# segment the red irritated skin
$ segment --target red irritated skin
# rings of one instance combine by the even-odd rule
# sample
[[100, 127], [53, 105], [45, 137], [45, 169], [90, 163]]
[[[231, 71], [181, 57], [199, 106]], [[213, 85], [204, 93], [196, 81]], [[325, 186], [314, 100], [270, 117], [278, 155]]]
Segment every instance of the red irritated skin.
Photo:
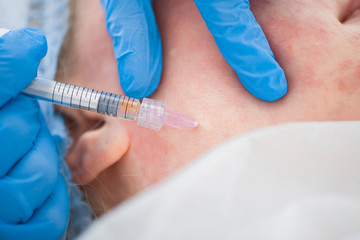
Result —
[[[95, 214], [99, 215], [150, 185], [159, 181], [200, 156], [209, 149], [231, 137], [267, 126], [293, 121], [319, 121], [360, 120], [360, 108], [360, 26], [359, 1], [331, 0], [256, 0], [250, 1], [252, 11], [265, 32], [276, 58], [285, 71], [288, 82], [288, 94], [282, 99], [274, 103], [264, 102], [255, 98], [243, 87], [232, 69], [223, 58], [192, 0], [154, 0], [154, 8], [162, 40], [164, 62], [161, 82], [158, 90], [150, 97], [165, 101], [169, 109], [191, 115], [199, 121], [200, 125], [195, 130], [185, 131], [164, 127], [160, 132], [139, 127], [134, 123], [86, 112], [62, 108], [61, 112], [68, 118], [72, 126], [70, 133], [75, 139], [66, 160], [73, 172], [74, 180], [82, 184], [85, 195], [93, 207]], [[58, 79], [94, 89], [122, 94], [111, 40], [106, 31], [104, 13], [99, 2], [95, 0], [75, 0], [74, 5], [75, 20], [73, 24], [74, 36], [67, 47], [72, 56], [62, 58], [63, 74], [58, 74]]]

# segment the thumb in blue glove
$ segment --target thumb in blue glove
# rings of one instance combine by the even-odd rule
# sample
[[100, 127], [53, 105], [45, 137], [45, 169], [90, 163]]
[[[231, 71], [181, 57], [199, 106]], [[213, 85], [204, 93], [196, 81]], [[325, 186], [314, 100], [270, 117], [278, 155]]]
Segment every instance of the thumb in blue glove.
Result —
[[1, 77], [0, 102], [0, 106], [10, 99], [15, 97], [20, 91], [27, 87], [36, 76], [38, 67], [41, 60], [46, 54], [47, 50], [47, 44], [44, 35], [36, 29], [27, 28], [9, 32], [0, 38], [0, 67]]
[[39, 107], [36, 101], [25, 96], [17, 94], [22, 90], [27, 87], [36, 76], [38, 67], [41, 60], [45, 55], [47, 50], [46, 39], [42, 33], [34, 29], [21, 29], [17, 31], [11, 31], [0, 37], [0, 143], [0, 190], [1, 194], [0, 203], [0, 233], [1, 239], [58, 239], [63, 233], [66, 228], [69, 210], [68, 196], [65, 184], [58, 171], [58, 153], [54, 142], [41, 115]]
[[136, 98], [143, 98], [153, 93], [156, 89], [159, 83], [162, 69], [162, 56], [160, 35], [156, 23], [154, 13], [152, 7], [152, 0], [123, 0], [119, 1], [109, 0], [101, 0], [106, 13], [106, 17], [107, 27], [113, 42], [115, 57], [118, 62], [118, 68], [121, 86], [126, 95]]

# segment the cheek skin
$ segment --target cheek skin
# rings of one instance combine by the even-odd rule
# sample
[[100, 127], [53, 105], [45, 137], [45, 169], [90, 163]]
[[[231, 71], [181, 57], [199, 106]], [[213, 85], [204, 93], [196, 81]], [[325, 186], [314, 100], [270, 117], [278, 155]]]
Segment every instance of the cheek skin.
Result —
[[[329, 54], [330, 45], [334, 45], [330, 37], [331, 33], [321, 31], [324, 29], [318, 29], [318, 31], [314, 31], [313, 28], [303, 23], [301, 24], [295, 19], [290, 19], [290, 21], [286, 15], [285, 17], [271, 14], [269, 16], [259, 20], [259, 23], [263, 25], [263, 29], [266, 35], [277, 60], [285, 71], [288, 81], [289, 87], [289, 91], [292, 91], [294, 87], [300, 87], [300, 85], [293, 81], [300, 79], [305, 87], [302, 91], [306, 91], [308, 87], [318, 87], [322, 86], [323, 80], [320, 76], [319, 78], [316, 73], [322, 72], [321, 68], [328, 65], [324, 61], [324, 56]], [[309, 22], [314, 21], [319, 19], [309, 18]]]
[[[357, 74], [359, 68], [353, 61], [354, 56], [353, 52], [356, 46], [347, 40], [348, 33], [334, 15], [330, 5], [324, 7], [313, 15], [298, 9], [298, 13], [292, 12], [295, 9], [294, 4], [298, 7], [314, 8], [317, 4], [312, 1], [299, 4], [298, 1], [294, 1], [287, 9], [283, 6], [273, 8], [269, 7], [267, 11], [263, 11], [263, 8], [259, 8], [261, 3], [254, 3], [254, 13], [258, 21], [262, 26], [271, 46], [276, 58], [285, 71], [288, 80], [289, 88], [289, 93], [296, 92], [300, 94], [304, 94], [317, 90], [339, 90], [345, 94], [352, 93], [358, 89], [359, 85], [359, 81], [354, 78]], [[276, 14], [279, 10], [280, 7], [286, 14]]]
[[[140, 129], [138, 126], [138, 129], [132, 129], [134, 134], [137, 134], [132, 136], [132, 148], [134, 155], [131, 157], [137, 161], [146, 161], [140, 163], [143, 164], [147, 167], [141, 167], [140, 171], [142, 175], [147, 179], [153, 179], [150, 181], [155, 181], [157, 180], [155, 176], [158, 176], [159, 178], [164, 175], [163, 171], [166, 171], [167, 167], [168, 166], [164, 166], [164, 161], [160, 161], [165, 157], [166, 158], [168, 152], [172, 150], [169, 144], [165, 144], [164, 140], [165, 136], [163, 136], [163, 130], [157, 131], [146, 129]], [[150, 142], [149, 139], [153, 139], [154, 142]], [[161, 149], [161, 155], [159, 154]]]
[[[360, 76], [360, 64], [358, 64], [358, 59], [356, 63], [355, 60], [351, 59], [348, 59], [338, 65], [339, 71], [336, 75], [337, 90], [341, 93], [347, 95], [354, 95], [359, 91], [360, 87], [360, 78], [356, 76]], [[348, 66], [355, 66], [355, 68], [351, 67]]]
[[[157, 182], [167, 176], [198, 156], [203, 150], [208, 148], [209, 143], [205, 144], [198, 141], [198, 132], [202, 131], [199, 129], [192, 130], [192, 133], [182, 133], [176, 132], [182, 130], [170, 129], [164, 129], [160, 132], [149, 132], [152, 130], [138, 130], [137, 132], [138, 136], [134, 137], [132, 143], [131, 158], [136, 161], [139, 161], [139, 165], [142, 177], [151, 184]], [[197, 137], [192, 138], [192, 134]], [[149, 139], [153, 139], [153, 141], [149, 141]]]
[[[359, 118], [359, 111], [353, 107], [354, 103], [360, 104], [359, 100], [360, 88], [360, 56], [354, 53], [354, 49], [358, 49], [360, 42], [353, 39], [360, 31], [358, 25], [356, 31], [353, 25], [347, 26], [340, 23], [338, 19], [342, 12], [330, 3], [326, 5], [323, 1], [304, 1], [300, 4], [295, 0], [282, 5], [276, 5], [274, 0], [274, 8], [261, 6], [261, 2], [254, 1], [254, 13], [262, 27], [268, 39], [276, 58], [285, 71], [289, 85], [288, 95], [291, 101], [300, 103], [297, 106], [300, 112], [309, 119], [328, 120], [354, 120]], [[319, 4], [324, 6], [315, 11], [306, 11], [299, 9], [300, 5], [308, 9], [317, 8]], [[291, 118], [290, 111], [287, 116]], [[297, 4], [295, 8], [292, 4]]]

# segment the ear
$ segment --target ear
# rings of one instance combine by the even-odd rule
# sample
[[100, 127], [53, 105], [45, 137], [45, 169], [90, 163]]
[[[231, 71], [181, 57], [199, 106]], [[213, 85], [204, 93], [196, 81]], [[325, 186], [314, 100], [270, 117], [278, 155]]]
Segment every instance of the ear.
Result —
[[67, 156], [67, 162], [73, 174], [73, 178], [74, 182], [84, 184], [88, 183], [95, 179], [100, 173], [121, 159], [129, 149], [130, 142], [129, 137], [125, 127], [120, 122], [109, 120], [106, 116], [103, 125], [96, 129], [90, 129], [82, 134], [74, 144]]

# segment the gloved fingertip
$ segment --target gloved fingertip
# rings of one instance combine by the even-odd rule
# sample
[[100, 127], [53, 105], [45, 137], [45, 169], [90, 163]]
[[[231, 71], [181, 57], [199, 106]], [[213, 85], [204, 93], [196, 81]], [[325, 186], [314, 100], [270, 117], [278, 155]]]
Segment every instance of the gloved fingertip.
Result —
[[157, 55], [151, 61], [145, 60], [144, 62], [140, 62], [136, 56], [132, 54], [128, 54], [127, 56], [123, 56], [118, 62], [118, 69], [120, 76], [120, 82], [122, 89], [127, 96], [135, 98], [140, 99], [150, 96], [157, 88], [159, 84], [161, 76], [162, 68], [162, 54], [154, 54]]
[[136, 89], [130, 87], [126, 88], [123, 88], [123, 90], [126, 96], [127, 96], [138, 99], [142, 99], [150, 96], [156, 89], [156, 87], [152, 86], [150, 88], [146, 88], [144, 87], [140, 90], [136, 88]]
[[271, 93], [267, 93], [260, 97], [259, 98], [265, 101], [272, 102], [276, 101], [284, 97], [287, 93], [287, 87], [285, 88], [280, 88], [276, 90]]
[[21, 28], [23, 29], [15, 30], [24, 33], [24, 37], [27, 38], [29, 46], [35, 53], [33, 54], [37, 54], [37, 58], [41, 59], [46, 55], [47, 51], [47, 41], [45, 36], [40, 30], [33, 28]]
[[47, 49], [47, 43], [44, 34], [39, 30], [32, 28], [21, 28], [23, 29], [13, 30], [3, 35], [0, 39], [0, 66], [2, 73], [0, 76], [0, 106], [10, 99], [15, 97], [19, 92], [28, 86], [37, 75], [37, 71], [42, 58], [46, 55]]
[[1, 39], [2, 40], [0, 46], [14, 56], [25, 58], [31, 57], [32, 60], [36, 62], [40, 62], [42, 58], [46, 55], [47, 51], [47, 41], [45, 36], [40, 30], [33, 28], [20, 28], [22, 29], [12, 30], [4, 35]]
[[[154, 91], [157, 89], [160, 79], [159, 77], [158, 80], [154, 77], [149, 77], [151, 78], [148, 80], [149, 84], [145, 81], [139, 82], [140, 81], [130, 80], [125, 80], [121, 81], [121, 85], [123, 90], [126, 95], [133, 98], [140, 99], [147, 97], [154, 93]], [[134, 79], [136, 78], [131, 78]]]
[[255, 92], [256, 93], [252, 92], [253, 95], [258, 98], [265, 101], [269, 102], [273, 102], [278, 100], [285, 96], [287, 93], [287, 83], [285, 75], [283, 74], [280, 78], [273, 82], [270, 82], [270, 84], [259, 91]]

